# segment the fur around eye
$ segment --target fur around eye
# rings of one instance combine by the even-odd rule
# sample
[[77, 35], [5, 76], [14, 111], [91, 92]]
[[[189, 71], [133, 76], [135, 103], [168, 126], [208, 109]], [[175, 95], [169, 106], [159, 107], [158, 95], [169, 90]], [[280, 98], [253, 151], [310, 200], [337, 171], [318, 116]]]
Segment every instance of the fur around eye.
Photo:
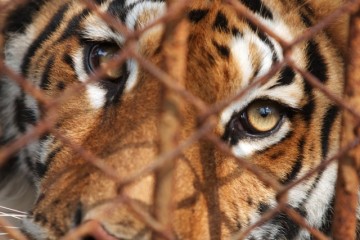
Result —
[[238, 113], [234, 114], [229, 122], [226, 130], [224, 136], [224, 140], [229, 140], [231, 144], [235, 144], [239, 141], [237, 140], [248, 137], [253, 138], [263, 138], [275, 133], [281, 126], [284, 121], [286, 114], [285, 107], [278, 103], [274, 101], [265, 99], [259, 99], [252, 102], [242, 111]]

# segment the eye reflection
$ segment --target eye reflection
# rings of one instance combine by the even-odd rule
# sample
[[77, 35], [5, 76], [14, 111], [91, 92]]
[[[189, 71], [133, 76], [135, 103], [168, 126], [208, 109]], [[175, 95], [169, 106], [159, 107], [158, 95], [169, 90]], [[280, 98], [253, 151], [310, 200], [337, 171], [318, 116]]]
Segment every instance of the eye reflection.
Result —
[[[88, 59], [89, 70], [93, 72], [97, 69], [107, 64], [110, 60], [114, 58], [118, 52], [120, 48], [116, 44], [104, 43], [98, 43], [91, 47], [89, 54]], [[116, 80], [121, 79], [124, 74], [123, 67], [119, 66], [118, 68], [115, 68], [107, 70], [105, 78], [111, 81], [115, 81]]]

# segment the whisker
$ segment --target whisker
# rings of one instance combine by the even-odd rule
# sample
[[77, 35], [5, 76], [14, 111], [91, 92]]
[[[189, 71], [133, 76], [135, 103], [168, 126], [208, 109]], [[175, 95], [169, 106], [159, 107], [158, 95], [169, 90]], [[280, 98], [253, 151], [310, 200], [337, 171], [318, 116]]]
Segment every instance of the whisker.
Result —
[[20, 229], [20, 227], [10, 226], [1, 226], [0, 228], [4, 228], [13, 229]]
[[8, 210], [12, 212], [15, 212], [26, 215], [28, 213], [25, 212], [10, 208], [2, 206], [0, 206], [0, 209], [3, 209]]
[[26, 215], [22, 214], [16, 214], [10, 213], [0, 212], [0, 217], [5, 217], [18, 219], [20, 220], [26, 217]]
[[8, 213], [0, 212], [0, 215], [8, 216], [6, 215], [13, 216], [22, 217], [26, 217], [26, 215], [22, 214], [18, 214]]
[[7, 216], [18, 217], [26, 217], [26, 215], [20, 214], [6, 213], [0, 212], [0, 216], [7, 217]]

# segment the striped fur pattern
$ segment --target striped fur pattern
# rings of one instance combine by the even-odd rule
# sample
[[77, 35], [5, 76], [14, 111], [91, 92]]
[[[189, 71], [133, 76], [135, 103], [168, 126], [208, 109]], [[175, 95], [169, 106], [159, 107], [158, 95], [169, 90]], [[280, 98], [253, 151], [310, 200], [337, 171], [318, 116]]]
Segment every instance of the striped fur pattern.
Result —
[[[285, 67], [268, 82], [249, 91], [244, 98], [231, 104], [218, 115], [218, 123], [214, 132], [230, 146], [235, 156], [244, 158], [263, 169], [281, 183], [286, 184], [297, 179], [336, 152], [338, 148], [340, 116], [338, 107], [310, 85], [296, 72], [289, 67]], [[13, 176], [26, 172], [23, 181], [33, 186], [38, 195], [28, 217], [23, 224], [23, 230], [32, 239], [58, 239], [73, 228], [90, 219], [99, 220], [108, 234], [119, 239], [150, 239], [151, 231], [120, 201], [112, 201], [118, 195], [115, 184], [50, 133], [31, 143], [11, 158], [1, 172], [1, 186], [9, 185]], [[126, 39], [76, 0], [30, 0], [9, 14], [4, 31], [5, 37], [4, 54], [7, 65], [24, 76], [48, 96], [57, 98], [73, 84], [87, 80], [98, 60], [91, 58], [107, 51], [109, 45], [121, 48]], [[56, 128], [74, 141], [91, 151], [125, 178], [153, 161], [157, 155], [160, 83], [130, 58], [121, 68], [121, 76], [114, 81], [105, 78], [86, 86], [85, 91], [78, 94], [59, 107]], [[254, 223], [267, 211], [277, 205], [274, 191], [265, 185], [251, 173], [241, 168], [236, 159], [223, 153], [203, 139], [186, 150], [177, 162], [174, 191], [175, 208], [172, 225], [178, 239], [224, 239]], [[283, 59], [282, 50], [276, 41], [244, 19], [239, 19], [232, 8], [220, 1], [192, 1], [187, 15], [190, 23], [189, 47], [185, 88], [209, 104], [213, 104], [239, 92], [259, 77], [267, 73], [274, 64]], [[340, 20], [313, 38], [296, 46], [291, 54], [297, 65], [318, 77], [334, 94], [341, 95], [343, 90], [343, 52], [346, 35], [345, 19]], [[301, 35], [305, 29], [342, 4], [342, 0], [241, 0], [262, 22], [289, 41]], [[330, 235], [337, 165], [333, 164], [290, 191], [288, 203], [307, 220], [310, 225]], [[4, 75], [0, 81], [0, 144], [5, 145], [31, 129], [37, 121], [47, 115], [36, 101]], [[163, 0], [96, 0], [102, 11], [110, 13], [132, 30], [140, 29], [163, 15], [167, 9]], [[298, 226], [284, 212], [251, 232], [247, 239], [311, 239], [310, 234]], [[156, 65], [160, 65], [162, 25], [147, 30], [136, 45], [138, 52]], [[154, 175], [142, 178], [125, 189], [125, 194], [135, 200], [143, 209], [150, 210], [152, 205]], [[251, 110], [254, 103], [262, 105], [260, 116], [275, 116], [276, 124], [271, 129], [264, 131], [254, 130]], [[181, 131], [181, 139], [187, 139], [197, 126], [196, 111], [190, 104], [183, 111], [184, 125]], [[0, 190], [0, 200], [10, 195]]]

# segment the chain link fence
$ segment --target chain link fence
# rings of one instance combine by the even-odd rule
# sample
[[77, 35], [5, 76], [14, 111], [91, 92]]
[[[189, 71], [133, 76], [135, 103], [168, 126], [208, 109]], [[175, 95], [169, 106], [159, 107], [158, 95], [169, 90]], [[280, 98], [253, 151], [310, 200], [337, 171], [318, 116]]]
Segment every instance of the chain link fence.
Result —
[[[4, 59], [0, 59], [0, 73], [7, 76], [15, 82], [28, 94], [34, 97], [47, 113], [36, 125], [33, 129], [14, 141], [0, 148], [0, 165], [4, 164], [12, 155], [25, 146], [45, 134], [50, 133], [117, 183], [122, 201], [155, 233], [154, 238], [174, 239], [170, 222], [172, 209], [171, 198], [173, 177], [175, 165], [174, 160], [181, 155], [184, 150], [202, 138], [210, 141], [226, 154], [232, 155], [231, 148], [212, 133], [216, 121], [216, 115], [232, 103], [241, 99], [257, 85], [265, 83], [286, 65], [301, 75], [307, 82], [326, 96], [343, 110], [343, 126], [341, 147], [337, 154], [326, 160], [300, 178], [285, 185], [281, 184], [272, 176], [250, 162], [234, 156], [243, 168], [253, 173], [265, 184], [277, 192], [278, 205], [264, 214], [255, 224], [234, 234], [232, 239], [243, 239], [253, 230], [275, 217], [280, 212], [286, 213], [293, 221], [306, 230], [316, 239], [329, 239], [324, 233], [310, 226], [302, 216], [287, 204], [287, 196], [288, 192], [334, 162], [339, 161], [339, 175], [336, 191], [335, 217], [333, 227], [333, 239], [356, 239], [356, 212], [358, 197], [359, 142], [360, 100], [359, 88], [360, 55], [358, 51], [360, 38], [360, 23], [359, 0], [349, 0], [339, 8], [307, 30], [300, 36], [289, 42], [264, 25], [256, 16], [237, 0], [223, 0], [224, 4], [231, 5], [240, 18], [245, 18], [259, 29], [278, 42], [283, 49], [284, 59], [273, 66], [269, 72], [252, 83], [236, 95], [212, 106], [205, 103], [199, 98], [191, 94], [184, 86], [183, 79], [185, 75], [188, 28], [185, 11], [190, 1], [167, 0], [168, 9], [166, 14], [148, 26], [132, 32], [112, 16], [101, 11], [92, 0], [79, 0], [90, 10], [95, 13], [110, 26], [126, 38], [126, 43], [117, 56], [105, 66], [95, 71], [85, 83], [72, 84], [58, 99], [51, 99], [26, 79], [5, 65]], [[129, 58], [135, 59], [140, 66], [151, 74], [163, 84], [163, 113], [159, 118], [161, 135], [159, 156], [149, 165], [135, 173], [121, 178], [116, 171], [75, 141], [59, 131], [54, 127], [58, 118], [57, 107], [79, 92], [83, 91], [88, 84], [98, 81], [107, 71], [123, 64]], [[344, 98], [340, 98], [333, 94], [313, 74], [295, 64], [289, 54], [295, 46], [311, 39], [338, 18], [345, 14], [351, 14], [349, 53], [346, 74], [347, 85]], [[135, 46], [140, 36], [147, 30], [159, 24], [165, 24], [165, 31], [162, 44], [165, 53], [163, 60], [164, 69], [160, 69], [137, 52]], [[127, 197], [122, 193], [121, 189], [143, 177], [155, 173], [156, 184], [155, 185], [154, 214], [141, 210]], [[176, 141], [181, 123], [175, 109], [181, 108], [185, 101], [191, 103], [198, 111], [201, 122], [196, 132], [183, 142]], [[84, 224], [69, 233], [64, 239], [76, 239], [90, 235], [97, 239], [105, 239], [99, 223], [92, 221]], [[10, 228], [5, 218], [0, 216], [0, 230], [10, 238], [20, 240], [27, 239], [16, 229]], [[7, 2], [0, 2], [0, 11], [4, 13], [13, 7], [27, 0]]]

